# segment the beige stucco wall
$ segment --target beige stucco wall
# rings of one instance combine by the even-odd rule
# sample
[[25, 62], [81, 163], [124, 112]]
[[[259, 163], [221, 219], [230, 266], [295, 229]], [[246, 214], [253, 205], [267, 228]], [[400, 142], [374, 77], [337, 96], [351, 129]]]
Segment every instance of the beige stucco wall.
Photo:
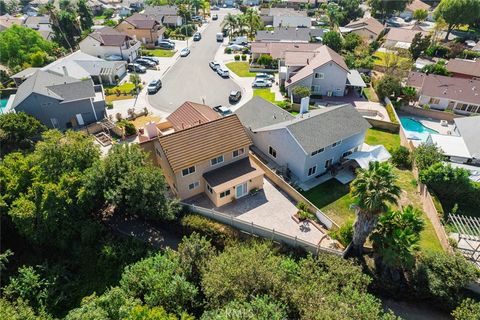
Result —
[[131, 37], [135, 39], [144, 43], [151, 43], [157, 41], [159, 37], [164, 32], [155, 31], [157, 30], [143, 29], [136, 29], [135, 27], [125, 21], [114, 27], [118, 30], [126, 33]]
[[372, 42], [373, 41], [379, 36], [370, 31], [366, 29], [357, 29], [359, 30], [355, 30], [351, 32], [357, 34], [361, 37], [368, 42]]
[[[219, 207], [227, 204], [231, 202], [235, 199], [235, 188], [237, 184], [231, 184], [219, 192], [215, 192], [215, 190], [211, 193], [206, 190], [205, 193], [209, 199], [213, 202], [216, 207]], [[247, 181], [247, 186], [248, 192], [254, 189], [263, 189], [263, 173], [258, 172], [260, 175]], [[230, 190], [230, 195], [220, 199], [220, 193], [229, 190]]]

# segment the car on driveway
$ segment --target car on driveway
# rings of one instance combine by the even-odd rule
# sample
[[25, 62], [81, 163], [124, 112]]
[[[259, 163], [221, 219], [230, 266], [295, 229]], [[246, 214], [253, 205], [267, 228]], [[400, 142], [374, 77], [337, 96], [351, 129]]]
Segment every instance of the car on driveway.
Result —
[[141, 59], [148, 60], [153, 62], [157, 65], [158, 65], [160, 61], [159, 60], [157, 57], [146, 56], [142, 56]]
[[[219, 15], [215, 14], [212, 16], [212, 20], [218, 20], [218, 16]], [[212, 8], [211, 10], [213, 10]]]
[[197, 32], [196, 32], [193, 37], [193, 41], [200, 41], [202, 37], [201, 38], [201, 33]]
[[242, 51], [245, 47], [245, 46], [237, 44], [232, 44], [225, 47], [233, 51]]
[[190, 53], [190, 49], [188, 48], [183, 48], [180, 52], [180, 56], [183, 57], [185, 57], [189, 55]]
[[158, 42], [157, 46], [162, 49], [166, 49], [170, 50], [175, 48], [175, 44], [170, 41], [163, 40]]
[[226, 107], [219, 105], [215, 107], [213, 107], [213, 110], [219, 113], [223, 116], [228, 116], [226, 115], [232, 114], [232, 111]]
[[139, 64], [135, 63], [129, 63], [127, 66], [127, 70], [130, 72], [142, 73], [146, 73], [146, 71], [147, 69], [143, 66]]
[[255, 77], [255, 80], [260, 79], [264, 79], [269, 81], [274, 82], [275, 79], [273, 75], [265, 73], [257, 73]]
[[216, 69], [218, 75], [219, 75], [224, 78], [228, 78], [229, 76], [229, 70], [225, 67], [224, 67], [221, 66]]
[[211, 10], [219, 10], [221, 9], [217, 6], [215, 5], [211, 7]]
[[215, 61], [211, 61], [209, 64], [209, 66], [210, 66], [212, 70], [216, 71], [220, 66], [219, 62]]
[[264, 79], [257, 79], [252, 83], [252, 87], [271, 87], [272, 85], [273, 84], [269, 81]]
[[152, 61], [145, 59], [140, 59], [142, 58], [135, 60], [135, 63], [142, 65], [142, 66], [152, 68], [156, 66], [156, 65], [157, 64]]
[[237, 90], [233, 90], [235, 91], [231, 91], [229, 97], [229, 102], [234, 103], [235, 103], [241, 100], [242, 94], [241, 96], [241, 91]]
[[157, 79], [156, 80], [152, 80], [148, 85], [147, 87], [147, 91], [149, 94], [153, 94], [157, 92], [162, 86], [162, 84], [161, 80]]

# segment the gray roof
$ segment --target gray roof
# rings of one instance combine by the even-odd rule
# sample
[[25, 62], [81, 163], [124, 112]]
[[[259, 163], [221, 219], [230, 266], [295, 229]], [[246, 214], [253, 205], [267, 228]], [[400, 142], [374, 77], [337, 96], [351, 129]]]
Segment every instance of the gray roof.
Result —
[[232, 180], [254, 172], [259, 170], [252, 165], [248, 157], [242, 159], [221, 167], [217, 169], [204, 173], [203, 176], [209, 185], [213, 188], [227, 182]]
[[257, 41], [263, 41], [267, 40], [274, 41], [300, 41], [309, 42], [311, 37], [311, 29], [307, 28], [283, 27], [278, 27], [271, 31], [265, 30], [257, 31], [256, 38]]
[[472, 116], [471, 117], [459, 118], [455, 118], [454, 121], [458, 131], [462, 137], [471, 155], [475, 158], [480, 160], [480, 116]]
[[19, 86], [13, 104], [13, 109], [17, 106], [33, 93], [50, 97], [64, 102], [89, 98], [95, 96], [92, 79], [82, 81], [68, 76], [63, 76], [45, 71], [38, 70], [36, 73], [29, 77]]
[[331, 145], [336, 142], [353, 136], [371, 127], [370, 125], [351, 104], [346, 104], [340, 106], [323, 108], [315, 110], [291, 120], [258, 129], [257, 131], [266, 131], [282, 129], [288, 130], [289, 132], [307, 153], [310, 153], [324, 147]]
[[260, 97], [256, 96], [235, 111], [243, 125], [248, 129], [255, 130], [259, 128], [268, 126], [286, 121], [296, 119], [290, 113], [271, 103]]
[[21, 79], [26, 78], [30, 76], [40, 69], [41, 68], [33, 67], [29, 67], [11, 76], [12, 79], [19, 78]]
[[164, 6], [146, 6], [144, 12], [144, 14], [149, 15], [159, 16], [170, 15], [178, 15], [178, 7], [174, 5], [172, 6], [166, 5], [162, 5]]

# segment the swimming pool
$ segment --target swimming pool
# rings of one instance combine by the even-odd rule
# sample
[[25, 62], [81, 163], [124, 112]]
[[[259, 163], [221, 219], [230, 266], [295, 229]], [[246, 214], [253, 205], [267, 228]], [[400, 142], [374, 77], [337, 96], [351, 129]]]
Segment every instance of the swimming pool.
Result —
[[0, 99], [0, 114], [2, 114], [3, 113], [5, 108], [6, 108], [6, 105], [8, 101], [8, 99]]
[[408, 117], [400, 117], [400, 119], [402, 126], [406, 132], [407, 137], [408, 139], [426, 141], [430, 133], [438, 133], [437, 131], [424, 126], [421, 122], [415, 120]]

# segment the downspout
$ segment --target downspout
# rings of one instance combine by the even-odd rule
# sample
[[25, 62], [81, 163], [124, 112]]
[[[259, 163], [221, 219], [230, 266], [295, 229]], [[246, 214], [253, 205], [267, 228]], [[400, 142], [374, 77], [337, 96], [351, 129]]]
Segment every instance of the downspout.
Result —
[[95, 120], [98, 121], [98, 119], [93, 103], [93, 98], [90, 98], [90, 99], [92, 110], [94, 114]]

